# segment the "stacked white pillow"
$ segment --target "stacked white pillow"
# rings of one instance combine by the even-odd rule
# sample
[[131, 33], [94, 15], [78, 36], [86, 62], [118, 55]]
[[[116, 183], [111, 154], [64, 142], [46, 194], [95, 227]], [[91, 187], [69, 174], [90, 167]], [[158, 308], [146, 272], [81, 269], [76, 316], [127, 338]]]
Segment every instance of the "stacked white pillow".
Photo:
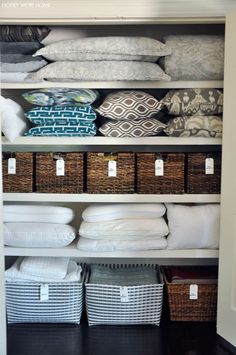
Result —
[[165, 213], [165, 206], [161, 204], [94, 204], [85, 209], [82, 215], [83, 220], [79, 229], [79, 234], [78, 249], [85, 251], [98, 252], [121, 251], [141, 251], [155, 249], [165, 249], [167, 245], [165, 236], [168, 235], [168, 227], [163, 217]]
[[14, 205], [5, 205], [3, 208], [3, 213], [4, 229], [3, 233], [4, 237], [4, 244], [9, 246], [18, 247], [44, 247], [51, 248], [68, 246], [76, 237], [76, 230], [68, 224], [74, 219], [74, 213], [72, 209], [58, 206]]

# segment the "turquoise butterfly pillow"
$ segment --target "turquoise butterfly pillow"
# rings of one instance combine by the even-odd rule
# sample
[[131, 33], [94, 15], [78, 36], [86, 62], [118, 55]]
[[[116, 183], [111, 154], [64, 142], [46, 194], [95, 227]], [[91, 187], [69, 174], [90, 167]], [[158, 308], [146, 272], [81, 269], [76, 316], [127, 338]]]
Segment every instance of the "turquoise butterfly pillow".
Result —
[[46, 106], [44, 107], [36, 107], [25, 113], [26, 116], [33, 124], [42, 126], [47, 125], [63, 125], [61, 126], [70, 125], [78, 125], [81, 121], [86, 122], [93, 122], [96, 118], [96, 114], [94, 110], [93, 110], [91, 106]]
[[25, 136], [45, 136], [50, 137], [48, 136], [67, 137], [82, 137], [93, 136], [96, 134], [97, 128], [96, 130], [96, 125], [92, 122], [84, 122], [79, 125], [75, 126], [58, 126], [54, 125], [50, 126], [40, 126], [31, 128], [26, 134], [25, 132]]
[[23, 98], [30, 103], [34, 105], [42, 106], [65, 105], [90, 105], [98, 99], [99, 94], [96, 90], [86, 89], [81, 89], [59, 88], [44, 88], [30, 91], [22, 94]]

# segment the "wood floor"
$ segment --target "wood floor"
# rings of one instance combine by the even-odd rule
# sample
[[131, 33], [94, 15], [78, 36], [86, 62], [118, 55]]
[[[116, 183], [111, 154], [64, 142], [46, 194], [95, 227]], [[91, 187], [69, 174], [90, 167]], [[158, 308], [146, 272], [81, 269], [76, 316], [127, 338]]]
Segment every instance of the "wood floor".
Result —
[[8, 333], [8, 351], [7, 355], [223, 355], [236, 354], [236, 352], [229, 352], [221, 345], [216, 334], [214, 323], [187, 323], [167, 322], [160, 327], [150, 326], [100, 326], [90, 327], [84, 322], [78, 326], [29, 325], [19, 326], [9, 326]]

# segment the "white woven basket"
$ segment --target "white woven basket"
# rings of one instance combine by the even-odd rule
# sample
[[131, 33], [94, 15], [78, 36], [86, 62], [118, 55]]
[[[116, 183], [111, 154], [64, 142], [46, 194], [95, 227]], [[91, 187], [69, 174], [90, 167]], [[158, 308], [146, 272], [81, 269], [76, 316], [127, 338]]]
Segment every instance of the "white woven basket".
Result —
[[[142, 265], [156, 268], [159, 279], [161, 283], [148, 285], [130, 286], [125, 287], [125, 289], [115, 285], [93, 284], [89, 284], [89, 270], [87, 271], [85, 283], [85, 298], [88, 321], [89, 325], [108, 324], [118, 325], [123, 324], [150, 324], [159, 325], [161, 316], [163, 295], [163, 282], [158, 265]], [[121, 302], [121, 292], [124, 292], [128, 295], [125, 302]], [[127, 268], [141, 265], [133, 265], [129, 264], [122, 267]], [[121, 267], [118, 265], [105, 265], [111, 267]]]
[[[10, 282], [6, 281], [6, 296], [7, 318], [9, 324], [14, 323], [75, 323], [79, 325], [83, 306], [83, 282], [64, 282], [42, 284], [38, 282]], [[45, 293], [42, 299], [42, 290], [45, 291], [45, 285], [48, 290], [48, 296], [46, 295], [47, 300], [45, 300]]]

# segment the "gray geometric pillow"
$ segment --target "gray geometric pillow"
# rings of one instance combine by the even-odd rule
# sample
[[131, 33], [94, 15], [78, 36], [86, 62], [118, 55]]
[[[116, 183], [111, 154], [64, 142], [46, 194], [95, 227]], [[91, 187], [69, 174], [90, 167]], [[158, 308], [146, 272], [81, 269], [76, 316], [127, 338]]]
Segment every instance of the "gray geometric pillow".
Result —
[[158, 101], [155, 97], [147, 93], [140, 91], [128, 90], [130, 91], [120, 91], [112, 93], [106, 97], [104, 101], [101, 105], [96, 111], [101, 115], [108, 118], [116, 120], [132, 120], [145, 117], [148, 118], [154, 117], [163, 107], [163, 103]]
[[164, 104], [167, 108], [170, 115], [180, 116], [181, 115], [185, 116], [192, 115], [210, 115], [221, 114], [223, 111], [223, 91], [212, 88], [208, 89], [198, 89], [191, 89], [173, 90], [169, 91], [166, 95], [162, 100]]
[[195, 115], [193, 116], [183, 116], [174, 118], [169, 121], [167, 127], [164, 131], [168, 136], [181, 137], [187, 137], [191, 136], [200, 137], [207, 137], [222, 138], [222, 128], [223, 130], [222, 118], [218, 116], [201, 116]]
[[107, 122], [100, 127], [99, 130], [104, 136], [111, 137], [145, 137], [158, 135], [158, 133], [162, 132], [166, 125], [155, 119], [137, 119], [139, 120], [119, 121], [113, 121]]

